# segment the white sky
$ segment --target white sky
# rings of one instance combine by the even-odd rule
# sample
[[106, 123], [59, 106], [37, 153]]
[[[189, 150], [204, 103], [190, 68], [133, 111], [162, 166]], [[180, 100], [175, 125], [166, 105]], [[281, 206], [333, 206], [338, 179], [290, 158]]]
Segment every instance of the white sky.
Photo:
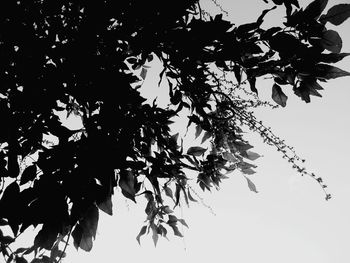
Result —
[[[307, 159], [306, 167], [323, 178], [334, 198], [326, 203], [321, 189], [314, 181], [307, 177], [300, 177], [280, 155], [272, 148], [263, 144], [257, 136], [251, 138], [255, 151], [265, 156], [256, 161], [257, 173], [251, 177], [260, 193], [256, 194], [250, 191], [243, 176], [236, 174], [224, 182], [220, 191], [202, 195], [206, 203], [211, 206], [215, 214], [201, 204], [192, 203], [191, 207], [176, 211], [177, 215], [185, 219], [189, 225], [189, 229], [179, 229], [186, 236], [182, 239], [169, 234], [170, 242], [161, 237], [155, 249], [150, 235], [141, 237], [141, 247], [135, 239], [145, 219], [144, 203], [136, 204], [125, 200], [117, 193], [113, 217], [106, 216], [101, 212], [98, 234], [92, 252], [86, 253], [80, 250], [76, 252], [73, 246], [68, 248], [68, 255], [64, 263], [84, 262], [89, 263], [101, 261], [134, 263], [143, 261], [156, 263], [165, 262], [199, 262], [204, 263], [216, 260], [223, 262], [256, 263], [339, 263], [350, 262], [350, 214], [349, 210], [350, 192], [350, 177], [347, 165], [349, 161], [350, 107], [349, 77], [331, 81], [322, 92], [323, 98], [312, 97], [312, 103], [306, 104], [290, 92], [286, 108], [274, 110], [259, 110], [256, 114], [290, 145], [294, 146], [298, 154]], [[254, 20], [266, 6], [262, 0], [218, 0], [229, 13], [237, 24]], [[336, 29], [342, 36], [344, 44], [343, 52], [350, 51], [350, 36], [348, 32], [350, 19]], [[271, 95], [271, 86], [263, 85], [259, 89], [265, 98], [269, 99]], [[350, 72], [350, 58], [336, 65]], [[349, 3], [349, 0], [337, 1], [329, 1], [328, 8], [337, 3]], [[306, 1], [300, 1], [305, 6]]]

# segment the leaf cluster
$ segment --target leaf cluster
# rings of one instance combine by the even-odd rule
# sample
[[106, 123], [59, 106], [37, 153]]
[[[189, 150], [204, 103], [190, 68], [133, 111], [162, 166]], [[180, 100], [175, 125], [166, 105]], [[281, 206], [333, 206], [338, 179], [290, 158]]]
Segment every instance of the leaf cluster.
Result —
[[[100, 210], [112, 216], [113, 210], [112, 197], [116, 189], [121, 191], [122, 195], [136, 203], [140, 195], [146, 198], [146, 223], [139, 232], [137, 240], [150, 231], [155, 245], [159, 236], [167, 237], [167, 227], [177, 236], [182, 236], [177, 223], [187, 226], [185, 221], [176, 217], [168, 205], [179, 206], [182, 199], [188, 204], [195, 201], [190, 185], [190, 171], [195, 174], [194, 179], [203, 191], [218, 187], [230, 172], [237, 171], [243, 173], [251, 191], [258, 192], [249, 176], [255, 173], [256, 166], [251, 162], [260, 156], [250, 150], [253, 146], [243, 139], [243, 125], [259, 133], [267, 143], [275, 146], [303, 174], [307, 173], [295, 163], [297, 159], [290, 148], [252, 115], [250, 109], [262, 105], [270, 105], [258, 99], [257, 78], [268, 75], [273, 77], [272, 98], [278, 105], [286, 106], [287, 97], [282, 90], [288, 84], [303, 101], [310, 102], [310, 95], [320, 96], [321, 82], [350, 74], [332, 65], [350, 54], [341, 52], [342, 43], [338, 32], [326, 28], [327, 23], [340, 24], [350, 16], [348, 4], [336, 5], [323, 14], [327, 1], [316, 0], [303, 10], [296, 0], [272, 1], [277, 5], [284, 4], [287, 13], [285, 27], [262, 28], [264, 18], [274, 7], [263, 11], [255, 22], [238, 26], [218, 15], [208, 19], [202, 18], [200, 4], [194, 0], [182, 0], [169, 2], [121, 1], [18, 1], [9, 2], [0, 12], [0, 82], [0, 171], [1, 183], [0, 215], [1, 229], [8, 229], [9, 235], [0, 234], [0, 251], [8, 262], [27, 262], [28, 255], [35, 256], [31, 263], [46, 262], [60, 262], [71, 237], [77, 249], [91, 251], [96, 234]], [[170, 104], [165, 107], [147, 103], [139, 90], [147, 75], [147, 62], [158, 59], [164, 67], [158, 78], [163, 88], [168, 88]], [[175, 117], [183, 113], [188, 116], [188, 126], [195, 126], [195, 136], [202, 141], [184, 150], [183, 138], [172, 132], [170, 127]], [[18, 237], [30, 227], [39, 229], [32, 244], [26, 248], [11, 249]], [[81, 120], [81, 128], [73, 130], [64, 125], [58, 116], [63, 113]], [[324, 186], [321, 179], [317, 177], [317, 182]]]

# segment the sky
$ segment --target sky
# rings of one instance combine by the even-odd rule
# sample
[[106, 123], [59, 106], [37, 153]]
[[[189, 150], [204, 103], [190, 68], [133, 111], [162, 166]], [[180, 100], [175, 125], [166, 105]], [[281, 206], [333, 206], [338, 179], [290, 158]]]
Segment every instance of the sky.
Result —
[[[312, 103], [306, 104], [287, 90], [288, 99], [287, 107], [273, 110], [267, 109], [256, 110], [256, 116], [272, 127], [274, 132], [284, 139], [288, 145], [294, 146], [298, 154], [307, 160], [305, 165], [308, 170], [322, 177], [333, 197], [330, 201], [325, 201], [323, 192], [317, 183], [308, 177], [300, 177], [275, 149], [262, 143], [260, 136], [247, 135], [256, 152], [264, 156], [255, 161], [258, 166], [257, 173], [250, 177], [258, 189], [258, 193], [251, 192], [244, 177], [238, 173], [225, 180], [220, 190], [209, 193], [199, 193], [203, 202], [191, 203], [189, 209], [185, 205], [175, 211], [178, 217], [185, 219], [190, 228], [180, 228], [185, 238], [179, 238], [169, 234], [169, 240], [161, 238], [155, 248], [152, 241], [151, 235], [142, 237], [140, 247], [135, 239], [146, 218], [143, 210], [144, 203], [135, 204], [125, 199], [117, 191], [114, 203], [114, 216], [110, 217], [101, 213], [98, 231], [92, 252], [76, 251], [72, 245], [67, 248], [68, 255], [62, 263], [87, 262], [112, 262], [125, 261], [129, 263], [140, 262], [166, 263], [180, 262], [197, 262], [206, 263], [215, 260], [223, 262], [256, 263], [339, 263], [350, 262], [350, 179], [348, 169], [350, 142], [348, 138], [350, 131], [350, 86], [350, 77], [329, 81], [322, 92], [323, 98], [311, 97]], [[228, 13], [230, 19], [238, 24], [252, 21], [268, 6], [261, 0], [217, 0]], [[350, 19], [336, 29], [343, 38], [343, 52], [350, 51]], [[268, 82], [258, 83], [261, 98], [271, 101], [271, 86]], [[208, 0], [203, 0], [203, 6], [214, 12], [219, 12], [218, 8]], [[345, 70], [350, 71], [350, 59], [348, 58], [336, 65]], [[328, 7], [340, 3], [350, 3], [349, 0], [330, 0]], [[273, 17], [268, 23], [274, 24], [278, 19]], [[158, 95], [161, 91], [156, 89], [151, 92]], [[304, 7], [309, 1], [299, 1]], [[282, 15], [275, 11], [274, 16]]]

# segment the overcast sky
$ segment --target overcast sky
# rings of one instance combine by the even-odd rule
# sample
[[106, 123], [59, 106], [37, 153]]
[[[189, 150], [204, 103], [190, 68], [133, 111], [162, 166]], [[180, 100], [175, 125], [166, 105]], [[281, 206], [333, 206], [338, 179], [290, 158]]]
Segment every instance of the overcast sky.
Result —
[[[274, 110], [260, 109], [255, 114], [268, 125], [290, 145], [294, 146], [298, 154], [305, 158], [307, 168], [323, 178], [334, 198], [326, 203], [322, 190], [314, 181], [307, 177], [300, 177], [280, 155], [272, 148], [263, 144], [258, 136], [249, 137], [257, 152], [265, 156], [256, 161], [257, 173], [251, 177], [260, 193], [250, 192], [243, 176], [236, 174], [224, 182], [220, 191], [202, 195], [206, 205], [210, 206], [212, 210], [201, 204], [193, 203], [190, 208], [184, 207], [176, 211], [177, 215], [185, 219], [189, 225], [189, 229], [179, 229], [186, 235], [183, 239], [169, 235], [170, 241], [161, 238], [155, 249], [150, 235], [141, 237], [142, 246], [138, 245], [135, 238], [145, 220], [144, 203], [136, 205], [120, 197], [118, 193], [114, 206], [114, 217], [101, 215], [97, 238], [92, 252], [88, 253], [81, 251], [77, 253], [72, 245], [68, 250], [68, 255], [63, 263], [87, 262], [112, 262], [125, 261], [129, 263], [140, 262], [199, 262], [204, 263], [212, 261], [246, 263], [339, 263], [350, 262], [350, 178], [348, 170], [350, 142], [348, 136], [350, 132], [350, 88], [350, 77], [331, 81], [322, 92], [323, 98], [312, 97], [312, 103], [306, 104], [292, 94], [291, 90], [286, 92], [289, 97], [286, 108]], [[267, 5], [261, 0], [217, 0], [229, 14], [232, 21], [238, 24], [254, 20]], [[350, 52], [349, 20], [335, 29], [341, 34], [344, 44], [344, 52]], [[272, 86], [262, 83], [260, 89], [262, 98], [270, 100]], [[350, 58], [336, 65], [350, 72]], [[219, 10], [208, 0], [203, 0], [204, 4], [214, 12]], [[350, 3], [349, 0], [337, 1], [329, 1], [328, 8], [337, 3]], [[299, 1], [305, 6], [308, 1]]]

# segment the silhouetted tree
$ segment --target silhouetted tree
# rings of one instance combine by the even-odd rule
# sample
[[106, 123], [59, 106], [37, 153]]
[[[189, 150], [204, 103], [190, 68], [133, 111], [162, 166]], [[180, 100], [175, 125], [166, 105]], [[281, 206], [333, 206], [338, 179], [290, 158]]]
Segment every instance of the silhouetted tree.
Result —
[[[240, 171], [246, 176], [250, 190], [257, 191], [248, 176], [255, 172], [253, 162], [259, 155], [250, 151], [251, 145], [242, 138], [242, 126], [262, 135], [265, 142], [275, 146], [300, 174], [313, 176], [324, 190], [322, 180], [304, 169], [300, 158], [254, 116], [251, 110], [260, 105], [275, 107], [275, 104], [259, 100], [256, 82], [261, 76], [273, 76], [272, 98], [278, 105], [286, 106], [287, 98], [283, 91], [286, 85], [291, 86], [295, 94], [306, 102], [310, 102], [310, 96], [320, 96], [321, 82], [350, 74], [330, 64], [341, 60], [350, 53], [341, 53], [342, 42], [338, 32], [325, 28], [330, 23], [338, 26], [350, 16], [350, 4], [339, 4], [324, 12], [328, 0], [316, 0], [304, 9], [300, 8], [297, 0], [276, 0], [253, 22], [236, 27], [220, 15], [212, 17], [202, 10], [197, 0], [158, 1], [140, 1], [18, 0], [4, 2], [0, 11], [0, 171], [1, 180], [0, 223], [6, 235], [0, 230], [0, 251], [8, 262], [22, 263], [34, 256], [33, 262], [58, 262], [65, 254], [65, 248], [71, 236], [76, 247], [90, 252], [95, 237], [100, 210], [112, 215], [112, 196], [115, 188], [120, 189], [123, 195], [135, 202], [139, 195], [147, 198], [147, 224], [142, 227], [137, 239], [150, 230], [156, 245], [159, 236], [166, 236], [169, 228], [179, 237], [178, 224], [187, 224], [184, 220], [176, 217], [169, 206], [178, 206], [181, 198], [186, 202], [195, 201], [187, 172], [191, 169], [202, 191], [217, 187], [228, 172]], [[169, 105], [164, 107], [150, 103], [139, 93], [147, 72], [147, 65], [154, 60], [161, 61], [162, 70], [156, 83], [169, 91]], [[181, 137], [169, 128], [175, 117], [184, 113], [203, 145], [190, 145], [184, 149]], [[281, 4], [286, 7], [286, 15], [283, 26], [263, 28], [264, 16]], [[40, 229], [29, 248], [10, 249], [16, 242], [16, 238], [30, 226]], [[59, 113], [78, 116], [82, 123], [80, 130], [71, 130], [61, 123]], [[331, 196], [325, 192], [327, 200]]]

